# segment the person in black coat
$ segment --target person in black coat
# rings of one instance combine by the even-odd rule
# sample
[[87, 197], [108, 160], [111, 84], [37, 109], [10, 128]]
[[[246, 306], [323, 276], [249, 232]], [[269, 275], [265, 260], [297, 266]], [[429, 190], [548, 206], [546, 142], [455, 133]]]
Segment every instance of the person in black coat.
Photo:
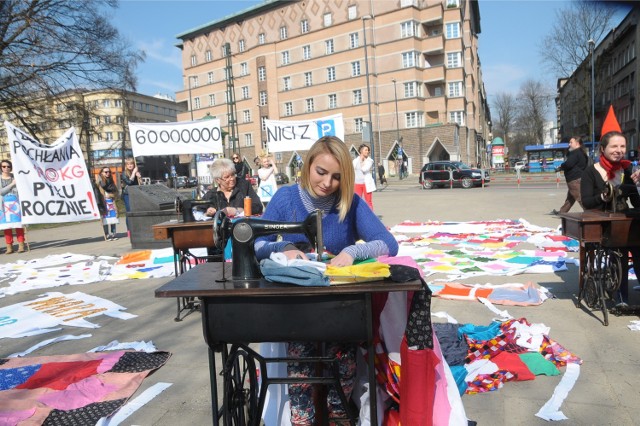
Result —
[[588, 158], [583, 148], [583, 141], [579, 136], [573, 136], [569, 142], [569, 151], [566, 159], [555, 171], [563, 170], [568, 189], [566, 199], [559, 211], [553, 209], [552, 214], [567, 213], [576, 201], [584, 208], [581, 199], [581, 180], [582, 174], [588, 163]]
[[247, 166], [244, 161], [242, 161], [240, 154], [234, 153], [232, 157], [233, 164], [235, 168], [235, 172], [237, 180], [245, 180], [248, 173], [249, 175], [249, 170]]
[[[629, 209], [627, 198], [636, 209], [640, 209], [640, 195], [636, 186], [640, 179], [640, 171], [632, 172], [630, 161], [624, 159], [626, 148], [626, 138], [621, 132], [613, 131], [605, 134], [600, 143], [600, 155], [599, 162], [589, 166], [584, 170], [581, 180], [581, 194], [584, 210], [613, 211], [624, 211]], [[632, 254], [632, 258], [635, 271], [640, 271], [640, 248], [634, 247], [628, 249]], [[626, 304], [628, 295], [628, 280], [623, 279], [619, 290], [622, 304]]]

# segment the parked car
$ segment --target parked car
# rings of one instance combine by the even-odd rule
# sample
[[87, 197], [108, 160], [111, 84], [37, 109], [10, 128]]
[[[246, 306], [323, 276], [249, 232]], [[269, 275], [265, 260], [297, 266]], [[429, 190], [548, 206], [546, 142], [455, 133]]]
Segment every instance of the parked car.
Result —
[[276, 183], [279, 185], [288, 184], [289, 182], [289, 177], [284, 173], [278, 173], [275, 175]]
[[460, 186], [464, 188], [470, 188], [474, 186], [481, 186], [484, 178], [484, 184], [490, 183], [490, 177], [488, 171], [469, 167], [464, 163], [456, 161], [435, 161], [424, 165], [421, 170], [419, 177], [419, 182], [424, 189], [430, 189], [438, 186], [443, 187], [451, 185], [452, 182], [454, 186]]
[[186, 188], [187, 186], [187, 177], [185, 176], [177, 176], [175, 179], [175, 187], [176, 189], [181, 188]]
[[187, 179], [186, 186], [187, 188], [196, 187], [197, 187], [198, 183], [198, 179], [195, 177], [188, 177]]
[[516, 171], [516, 172], [520, 171], [521, 172], [529, 172], [528, 163], [524, 161], [519, 161], [515, 163], [514, 168]]

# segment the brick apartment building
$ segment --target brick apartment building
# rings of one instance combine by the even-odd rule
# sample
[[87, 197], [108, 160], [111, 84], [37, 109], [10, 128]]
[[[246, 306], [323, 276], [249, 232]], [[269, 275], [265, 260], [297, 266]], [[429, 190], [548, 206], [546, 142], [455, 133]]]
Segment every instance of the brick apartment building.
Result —
[[[177, 93], [177, 100], [188, 105], [186, 112], [178, 114], [178, 121], [202, 118], [208, 114], [219, 119], [232, 140], [227, 142], [227, 154], [232, 147], [250, 162], [267, 148], [263, 120], [306, 120], [342, 113], [345, 127], [345, 141], [354, 151], [363, 139], [363, 128], [371, 117], [376, 162], [382, 160], [389, 176], [397, 175], [399, 146], [411, 173], [417, 173], [425, 162], [448, 159], [486, 165], [485, 148], [490, 134], [490, 116], [477, 49], [480, 21], [478, 2], [469, 0], [421, 0], [328, 2], [320, 0], [269, 1], [178, 35], [183, 61], [184, 90]], [[282, 152], [275, 155], [278, 168], [290, 175], [294, 172], [298, 154], [304, 157], [304, 152]]]

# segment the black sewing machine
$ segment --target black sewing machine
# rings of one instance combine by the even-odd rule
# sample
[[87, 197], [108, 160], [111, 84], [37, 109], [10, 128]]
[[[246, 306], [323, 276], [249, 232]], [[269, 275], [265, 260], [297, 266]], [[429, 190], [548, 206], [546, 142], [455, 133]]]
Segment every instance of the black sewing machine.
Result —
[[253, 219], [243, 218], [232, 221], [222, 210], [215, 213], [213, 220], [213, 235], [215, 247], [223, 251], [227, 241], [231, 237], [232, 251], [232, 280], [256, 280], [262, 278], [254, 248], [254, 244], [257, 237], [275, 234], [304, 234], [315, 249], [320, 259], [323, 250], [322, 229], [322, 213], [319, 209], [312, 213], [302, 222], [278, 222], [259, 219]]

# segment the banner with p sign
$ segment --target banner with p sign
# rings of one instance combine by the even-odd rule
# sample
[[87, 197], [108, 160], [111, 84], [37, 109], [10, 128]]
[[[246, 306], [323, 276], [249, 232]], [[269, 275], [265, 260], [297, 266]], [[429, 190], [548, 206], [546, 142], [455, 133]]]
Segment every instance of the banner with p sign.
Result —
[[269, 152], [300, 151], [308, 150], [315, 141], [324, 136], [335, 136], [344, 141], [344, 125], [342, 114], [338, 114], [330, 116], [316, 119], [295, 121], [277, 120], [265, 120], [267, 136], [267, 141]]

